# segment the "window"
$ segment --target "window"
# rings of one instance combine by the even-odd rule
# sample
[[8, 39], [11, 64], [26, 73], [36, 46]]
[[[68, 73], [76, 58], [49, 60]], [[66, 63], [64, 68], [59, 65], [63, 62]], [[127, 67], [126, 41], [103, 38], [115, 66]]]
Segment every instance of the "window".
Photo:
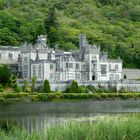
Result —
[[79, 70], [80, 66], [78, 62], [76, 65], [76, 69]]
[[50, 64], [50, 70], [53, 70], [53, 64]]
[[101, 65], [101, 74], [106, 74], [107, 72], [107, 65]]
[[33, 70], [32, 68], [33, 76], [36, 76], [36, 65], [33, 65]]
[[83, 70], [85, 70], [85, 64], [83, 64]]
[[119, 80], [119, 75], [117, 73], [115, 76], [115, 80]]
[[27, 72], [24, 72], [24, 78], [27, 78], [27, 74], [28, 76]]
[[80, 80], [80, 74], [76, 74], [76, 76], [75, 74], [76, 80]]
[[92, 69], [95, 70], [97, 69], [97, 65], [96, 64], [92, 64]]
[[38, 77], [40, 80], [42, 76], [41, 69], [41, 65], [38, 65]]
[[10, 52], [9, 54], [9, 58], [12, 58], [13, 56]]
[[115, 65], [115, 71], [118, 71], [118, 65]]
[[28, 69], [28, 65], [25, 64], [24, 67], [24, 69]]
[[109, 70], [111, 70], [111, 64], [109, 64]]
[[27, 57], [24, 57], [24, 61], [27, 61]]
[[54, 78], [53, 73], [50, 73], [50, 80], [53, 80]]
[[66, 63], [66, 68], [69, 68], [68, 63]]
[[39, 63], [38, 68], [41, 69], [41, 64], [40, 65]]
[[33, 74], [35, 77], [36, 73], [36, 70], [34, 68], [33, 70]]
[[114, 79], [114, 75], [112, 74], [110, 74], [110, 80], [113, 81]]
[[41, 73], [38, 73], [38, 78], [41, 79]]
[[71, 68], [73, 68], [73, 63], [69, 63], [69, 68], [73, 69]]

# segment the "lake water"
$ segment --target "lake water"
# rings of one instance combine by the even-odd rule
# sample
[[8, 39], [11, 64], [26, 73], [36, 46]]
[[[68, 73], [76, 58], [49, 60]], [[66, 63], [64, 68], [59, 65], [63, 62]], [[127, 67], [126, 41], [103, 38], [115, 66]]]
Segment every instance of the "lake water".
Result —
[[1, 122], [6, 121], [11, 122], [15, 122], [26, 128], [31, 132], [35, 130], [43, 131], [48, 127], [54, 125], [60, 124], [70, 120], [70, 121], [74, 120], [83, 121], [94, 121], [91, 119], [98, 117], [109, 115], [115, 116], [118, 114], [130, 114], [139, 113], [140, 111], [140, 100], [119, 100], [99, 101], [86, 100], [84, 101], [78, 101], [48, 102], [38, 102], [20, 103], [4, 104], [0, 104], [0, 120]]

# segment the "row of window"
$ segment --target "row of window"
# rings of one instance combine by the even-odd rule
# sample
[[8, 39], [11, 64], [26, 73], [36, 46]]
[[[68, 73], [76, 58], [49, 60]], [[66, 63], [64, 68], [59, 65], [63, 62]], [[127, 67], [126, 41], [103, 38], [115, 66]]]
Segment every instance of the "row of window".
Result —
[[117, 74], [113, 75], [115, 74], [110, 74], [109, 78], [110, 76], [110, 80], [119, 80], [119, 75]]
[[[106, 74], [107, 72], [107, 65], [101, 65], [101, 74]], [[118, 65], [115, 65], [115, 69], [111, 69], [111, 65], [109, 65], [109, 70], [111, 70], [118, 71], [119, 69]]]
[[113, 70], [118, 71], [119, 70], [119, 66], [116, 64], [112, 69], [111, 63], [109, 66], [109, 70]]
[[[66, 63], [66, 68], [69, 69], [73, 69], [74, 68], [74, 64], [72, 63]], [[78, 63], [76, 63], [75, 68], [77, 70], [81, 69], [80, 68], [80, 64]], [[53, 70], [54, 69], [54, 65], [52, 64], [50, 64], [50, 70]], [[57, 65], [57, 71], [59, 69], [59, 65]], [[85, 65], [83, 65], [83, 68], [85, 68]], [[61, 69], [61, 68], [60, 67], [60, 69]]]
[[[42, 77], [41, 64], [39, 64], [38, 67], [38, 72], [37, 75], [38, 73], [38, 78], [41, 79]], [[36, 76], [36, 65], [33, 65], [33, 75]]]
[[[8, 56], [9, 58], [13, 58], [13, 54], [9, 53]], [[2, 54], [0, 52], [0, 60], [2, 58]]]
[[[73, 69], [74, 67], [73, 63], [66, 63], [66, 68], [68, 68]], [[80, 68], [80, 64], [78, 63], [76, 63], [75, 67], [78, 71]]]

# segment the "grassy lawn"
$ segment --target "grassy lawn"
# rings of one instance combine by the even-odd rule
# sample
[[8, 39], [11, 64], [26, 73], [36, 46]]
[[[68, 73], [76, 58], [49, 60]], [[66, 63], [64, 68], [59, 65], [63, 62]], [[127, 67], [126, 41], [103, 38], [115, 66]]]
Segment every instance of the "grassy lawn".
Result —
[[81, 99], [79, 100], [86, 99], [100, 100], [109, 99], [131, 99], [129, 98], [135, 99], [139, 99], [140, 97], [140, 93], [96, 93], [92, 94], [84, 93], [0, 93], [0, 102], [9, 102], [24, 101], [22, 102], [27, 101], [52, 101], [56, 100], [54, 101], [61, 100], [69, 100], [74, 99], [78, 100]]

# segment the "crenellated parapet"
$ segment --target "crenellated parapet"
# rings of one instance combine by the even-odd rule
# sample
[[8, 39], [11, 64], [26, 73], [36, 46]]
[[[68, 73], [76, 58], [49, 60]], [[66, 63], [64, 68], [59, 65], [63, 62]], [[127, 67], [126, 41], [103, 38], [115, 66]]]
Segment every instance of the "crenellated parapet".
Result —
[[139, 79], [140, 77], [140, 69], [126, 68], [124, 68], [123, 71], [123, 75], [126, 75], [126, 78], [129, 79]]

